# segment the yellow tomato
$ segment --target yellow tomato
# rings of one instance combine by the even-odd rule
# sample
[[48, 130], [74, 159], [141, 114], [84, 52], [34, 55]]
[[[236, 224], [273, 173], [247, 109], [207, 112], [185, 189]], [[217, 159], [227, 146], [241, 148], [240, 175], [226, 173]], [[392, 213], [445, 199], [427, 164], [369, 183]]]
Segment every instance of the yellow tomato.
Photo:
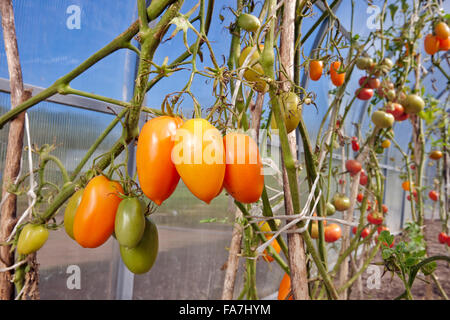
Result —
[[381, 144], [382, 147], [385, 148], [389, 148], [391, 144], [390, 140], [384, 140]]
[[211, 200], [219, 194], [223, 184], [226, 168], [224, 146], [221, 133], [205, 119], [196, 118], [186, 121], [176, 132], [174, 146], [172, 152], [172, 160], [181, 178], [189, 190], [198, 198], [209, 204]]

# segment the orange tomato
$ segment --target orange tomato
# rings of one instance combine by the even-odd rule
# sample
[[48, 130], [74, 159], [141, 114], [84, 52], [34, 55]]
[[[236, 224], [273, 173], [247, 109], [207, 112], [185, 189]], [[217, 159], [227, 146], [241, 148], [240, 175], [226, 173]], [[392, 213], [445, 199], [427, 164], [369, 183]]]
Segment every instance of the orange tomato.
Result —
[[173, 139], [177, 129], [182, 125], [183, 121], [179, 118], [165, 116], [161, 116], [150, 120], [142, 127], [137, 144], [136, 155], [136, 164], [140, 187], [146, 196], [158, 205], [161, 205], [174, 191], [179, 181], [180, 177], [171, 159], [171, 154], [174, 143]]
[[341, 65], [341, 62], [337, 61], [336, 61], [331, 64], [330, 71], [331, 80], [334, 85], [339, 87], [340, 86], [344, 83], [345, 77], [345, 72], [341, 73], [338, 73], [338, 71]]
[[439, 50], [442, 51], [446, 51], [450, 50], [450, 37], [444, 40], [439, 39]]
[[121, 186], [118, 182], [112, 181], [101, 175], [90, 180], [85, 189], [80, 203], [75, 214], [73, 229], [74, 238], [82, 247], [89, 248], [95, 248], [106, 242], [113, 232], [117, 208], [122, 200], [118, 195], [124, 192]]
[[450, 37], [450, 29], [446, 23], [441, 21], [442, 22], [437, 23], [434, 29], [434, 31], [436, 35], [439, 39], [444, 40]]
[[425, 37], [424, 44], [425, 52], [431, 55], [435, 54], [439, 49], [439, 41], [437, 37], [431, 34], [429, 34]]
[[323, 72], [323, 62], [319, 60], [311, 60], [309, 66], [309, 71], [310, 79], [314, 81], [318, 81], [321, 77]]
[[224, 180], [224, 187], [231, 196], [238, 201], [244, 203], [252, 203], [258, 201], [262, 193], [264, 184], [264, 177], [262, 173], [263, 168], [257, 144], [252, 138], [247, 135], [240, 133], [228, 133], [223, 139], [226, 157], [226, 168]]
[[198, 198], [209, 204], [211, 200], [218, 195], [222, 186], [224, 179], [226, 166], [223, 140], [220, 132], [205, 119], [196, 118], [187, 121], [176, 131], [175, 142], [172, 152], [172, 160], [179, 175], [189, 190]]
[[434, 160], [438, 160], [443, 157], [443, 155], [442, 151], [438, 150], [435, 150], [430, 153], [429, 157]]
[[[291, 290], [291, 281], [289, 275], [286, 273], [283, 278], [280, 284], [278, 292], [278, 300], [286, 300]], [[293, 299], [292, 295], [290, 295], [288, 300], [293, 300]]]
[[[279, 254], [281, 250], [281, 248], [277, 240], [275, 240], [271, 243], [271, 247]], [[265, 261], [270, 262], [274, 261], [274, 259], [269, 254], [266, 249], [265, 251], [264, 249], [264, 254], [263, 258]], [[266, 239], [269, 240], [274, 236], [271, 235], [265, 235]]]
[[409, 191], [410, 189], [411, 183], [408, 181], [404, 181], [402, 184], [402, 189], [406, 191]]

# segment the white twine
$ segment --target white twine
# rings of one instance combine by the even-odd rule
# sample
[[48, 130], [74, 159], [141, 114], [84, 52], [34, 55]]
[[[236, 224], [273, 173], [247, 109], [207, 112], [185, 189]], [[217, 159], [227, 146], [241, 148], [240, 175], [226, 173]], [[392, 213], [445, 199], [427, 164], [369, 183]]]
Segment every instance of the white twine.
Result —
[[28, 154], [29, 173], [30, 185], [29, 191], [27, 192], [28, 202], [28, 208], [24, 211], [8, 238], [7, 242], [11, 241], [11, 240], [17, 231], [18, 226], [25, 220], [32, 211], [32, 209], [36, 202], [36, 195], [34, 190], [37, 186], [37, 184], [34, 180], [33, 170], [32, 151], [30, 134], [29, 125], [29, 121], [27, 113], [25, 113], [25, 130], [27, 138]]
[[17, 267], [18, 267], [27, 262], [27, 260], [23, 260], [11, 266], [0, 269], [0, 272], [7, 272], [7, 271], [15, 269]]

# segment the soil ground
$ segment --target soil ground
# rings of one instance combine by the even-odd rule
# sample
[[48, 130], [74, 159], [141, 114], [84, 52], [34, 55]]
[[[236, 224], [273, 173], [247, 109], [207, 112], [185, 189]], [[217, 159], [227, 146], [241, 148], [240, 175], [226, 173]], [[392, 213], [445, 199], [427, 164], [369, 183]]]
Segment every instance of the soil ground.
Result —
[[[371, 274], [364, 271], [362, 278], [363, 280], [363, 299], [374, 300], [391, 300], [398, 296], [404, 292], [404, 286], [397, 275], [392, 276], [389, 271], [382, 276], [380, 288], [369, 289], [367, 285], [367, 281]], [[445, 255], [449, 254], [449, 247], [438, 242], [438, 235], [441, 231], [441, 224], [439, 220], [435, 221], [425, 220], [425, 237], [428, 245], [427, 250], [428, 256]], [[430, 285], [418, 278], [425, 279], [423, 275], [416, 278], [412, 288], [412, 294], [415, 300], [436, 300], [443, 299], [437, 287], [432, 281]], [[436, 275], [447, 295], [450, 295], [450, 265], [443, 261], [437, 261]], [[359, 299], [356, 290], [350, 294], [350, 299]], [[376, 257], [374, 261], [382, 261], [380, 252]], [[398, 235], [395, 240], [396, 244], [400, 241], [402, 236]]]

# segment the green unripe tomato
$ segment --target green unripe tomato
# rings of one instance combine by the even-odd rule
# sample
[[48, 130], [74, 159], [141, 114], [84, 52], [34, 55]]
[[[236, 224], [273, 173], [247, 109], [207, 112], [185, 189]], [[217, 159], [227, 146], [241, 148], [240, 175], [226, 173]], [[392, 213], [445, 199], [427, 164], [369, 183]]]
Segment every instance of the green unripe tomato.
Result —
[[327, 202], [329, 203], [326, 203], [326, 212], [327, 216], [328, 216], [335, 215], [333, 214], [337, 211], [336, 210], [335, 206], [331, 203]]
[[242, 29], [249, 32], [256, 32], [259, 28], [261, 24], [259, 19], [255, 16], [250, 14], [249, 14], [244, 13], [240, 14], [237, 20], [237, 26]]
[[76, 191], [69, 200], [66, 207], [64, 215], [64, 225], [66, 233], [73, 239], [75, 240], [73, 233], [73, 225], [76, 211], [81, 201], [84, 190], [85, 189], [81, 189], [77, 191]]
[[145, 219], [141, 202], [138, 198], [128, 198], [121, 201], [118, 207], [115, 220], [115, 230], [114, 228], [115, 237], [121, 246], [132, 248], [136, 246], [140, 241], [143, 235], [145, 228]]
[[418, 113], [423, 110], [424, 106], [425, 108], [425, 103], [423, 99], [419, 96], [415, 94], [411, 94], [406, 97], [404, 105], [405, 112], [414, 114]]
[[141, 240], [138, 245], [133, 248], [128, 248], [124, 246], [120, 246], [120, 251], [122, 259], [127, 268], [132, 272], [136, 274], [142, 274], [148, 272], [152, 267], [157, 257], [159, 244], [157, 227], [150, 218], [146, 218], [145, 228], [144, 233]]
[[42, 225], [28, 224], [23, 227], [20, 233], [17, 245], [17, 251], [19, 254], [26, 255], [37, 251], [44, 245], [47, 240], [49, 235], [49, 231]]
[[373, 113], [371, 118], [373, 123], [378, 127], [383, 128], [391, 128], [395, 120], [394, 116], [392, 114], [384, 112], [385, 111], [378, 110]]

